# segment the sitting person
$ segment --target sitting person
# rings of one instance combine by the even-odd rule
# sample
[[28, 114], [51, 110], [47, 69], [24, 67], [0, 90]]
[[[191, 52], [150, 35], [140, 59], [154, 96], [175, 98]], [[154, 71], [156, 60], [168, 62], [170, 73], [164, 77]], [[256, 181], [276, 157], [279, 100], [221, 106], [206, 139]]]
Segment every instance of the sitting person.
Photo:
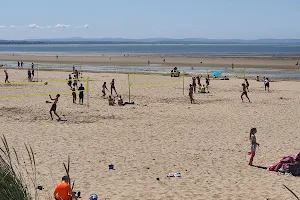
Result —
[[108, 99], [109, 104], [110, 106], [114, 106], [115, 104], [115, 100], [116, 99], [112, 98], [111, 94]]
[[202, 84], [200, 91], [200, 93], [206, 93], [205, 88], [204, 84], [203, 86]]
[[118, 99], [118, 105], [120, 106], [124, 106], [125, 104], [123, 101], [122, 96], [121, 98], [121, 94]]
[[175, 71], [171, 70], [171, 77], [174, 77], [174, 72]]

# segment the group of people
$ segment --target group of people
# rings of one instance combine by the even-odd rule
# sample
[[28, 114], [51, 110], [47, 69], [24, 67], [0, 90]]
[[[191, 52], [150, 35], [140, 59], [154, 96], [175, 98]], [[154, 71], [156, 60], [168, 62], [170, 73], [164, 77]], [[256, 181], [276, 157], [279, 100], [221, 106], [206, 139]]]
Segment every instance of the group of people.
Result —
[[118, 94], [115, 87], [115, 79], [112, 79], [112, 80], [110, 84], [110, 91], [109, 91], [107, 87], [106, 82], [103, 83], [102, 88], [102, 97], [105, 98], [106, 96], [106, 91], [110, 92], [110, 94], [108, 97], [108, 102], [110, 106], [114, 106], [116, 104], [116, 100], [114, 96], [113, 98], [113, 90], [118, 98], [117, 100], [117, 104], [120, 106], [124, 106], [125, 104], [120, 94], [119, 96]]
[[18, 68], [21, 68], [19, 67], [23, 68], [23, 61], [20, 62], [19, 60], [18, 62], [17, 65], [18, 63]]
[[28, 69], [27, 74], [29, 83], [30, 82], [34, 81], [33, 80], [34, 74], [35, 76], [34, 64], [32, 63], [31, 65], [31, 69]]
[[[242, 91], [241, 98], [243, 102], [243, 96], [247, 96], [246, 97], [250, 103], [250, 100], [248, 96], [248, 93], [246, 92], [249, 92], [249, 83], [247, 79], [244, 79], [244, 83], [242, 83]], [[270, 83], [269, 78], [265, 77], [264, 78], [264, 87], [266, 92], [268, 90], [269, 93]], [[259, 81], [259, 77], [257, 75], [257, 81]]]
[[[197, 92], [204, 93], [209, 93], [209, 91], [207, 91], [209, 84], [210, 84], [209, 75], [207, 75], [205, 79], [206, 79], [206, 84], [201, 84], [201, 77], [203, 76], [192, 77], [192, 84], [189, 85], [189, 95], [191, 103], [192, 105], [195, 102], [193, 97], [193, 93], [197, 93], [196, 92], [197, 85], [198, 83], [199, 91]], [[197, 81], [197, 83], [195, 82]]]

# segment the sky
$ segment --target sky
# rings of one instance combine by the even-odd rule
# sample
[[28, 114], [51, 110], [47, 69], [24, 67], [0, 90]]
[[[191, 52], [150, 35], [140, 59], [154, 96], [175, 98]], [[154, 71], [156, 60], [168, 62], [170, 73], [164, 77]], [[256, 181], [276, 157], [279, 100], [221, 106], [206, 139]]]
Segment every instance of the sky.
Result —
[[134, 39], [163, 37], [170, 38], [198, 38], [221, 39], [259, 39], [264, 38], [287, 39], [300, 39], [300, 16], [299, 12], [300, 8], [300, 0], [184, 0], [50, 0], [21, 0], [15, 1], [1, 0], [0, 31], [0, 39], [38, 39], [80, 37], [89, 38], [101, 38], [105, 37], [120, 38], [130, 38]]

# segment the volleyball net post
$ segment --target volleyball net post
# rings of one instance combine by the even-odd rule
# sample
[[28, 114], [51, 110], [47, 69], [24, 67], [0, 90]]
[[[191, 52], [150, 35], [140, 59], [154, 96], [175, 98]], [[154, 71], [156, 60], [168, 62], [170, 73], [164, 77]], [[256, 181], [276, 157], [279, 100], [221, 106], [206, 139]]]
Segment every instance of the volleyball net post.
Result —
[[87, 104], [89, 110], [89, 77], [87, 77], [86, 80], [86, 86], [87, 100]]

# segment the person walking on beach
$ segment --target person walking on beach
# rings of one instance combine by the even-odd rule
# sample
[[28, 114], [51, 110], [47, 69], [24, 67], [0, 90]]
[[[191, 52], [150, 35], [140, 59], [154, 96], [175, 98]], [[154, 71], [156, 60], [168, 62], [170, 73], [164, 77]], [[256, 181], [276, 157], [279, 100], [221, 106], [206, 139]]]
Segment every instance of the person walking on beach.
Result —
[[104, 82], [102, 86], [102, 93], [103, 93], [102, 97], [105, 98], [106, 94], [106, 90], [109, 92], [108, 88], [107, 90], [106, 82]]
[[60, 121], [61, 119], [56, 112], [58, 99], [60, 96], [61, 95], [57, 94], [55, 99], [52, 98], [50, 94], [49, 96], [51, 100], [54, 100], [52, 107], [51, 105], [50, 114], [52, 121], [53, 119], [52, 112], [58, 117], [57, 121]]
[[111, 86], [111, 96], [114, 89], [115, 92], [117, 96], [118, 95], [115, 88], [115, 81], [113, 78], [111, 84], [110, 82]]
[[245, 79], [246, 89], [247, 87], [247, 89], [249, 93], [249, 83], [247, 79]]
[[20, 66], [20, 62], [18, 60], [18, 69]]
[[243, 91], [241, 95], [242, 102], [243, 101], [243, 97], [245, 94], [246, 97], [249, 101], [250, 103], [250, 100], [247, 94], [247, 91], [245, 83], [242, 84], [243, 90]]
[[85, 87], [84, 89], [83, 85], [82, 83], [78, 89], [79, 93], [79, 104], [83, 105], [81, 104], [83, 104], [84, 93]]
[[191, 103], [192, 104], [195, 102], [193, 96], [193, 90], [194, 88], [192, 84], [190, 84], [189, 91], [189, 95]]
[[264, 82], [265, 88], [265, 92], [268, 87], [268, 93], [269, 91], [269, 83], [270, 85], [269, 80], [268, 78], [265, 78]]
[[5, 76], [5, 83], [10, 83], [8, 80], [8, 75], [7, 70], [4, 70]]
[[249, 161], [249, 165], [252, 166], [253, 166], [253, 160], [255, 156], [256, 151], [256, 147], [259, 146], [259, 143], [256, 142], [256, 138], [255, 134], [257, 133], [257, 129], [255, 128], [251, 128], [250, 132], [249, 139], [251, 142], [251, 148], [250, 146], [251, 152], [251, 156]]
[[23, 61], [21, 61], [21, 68], [23, 68]]
[[73, 103], [75, 104], [76, 102], [76, 94], [75, 87], [73, 87], [72, 90]]

